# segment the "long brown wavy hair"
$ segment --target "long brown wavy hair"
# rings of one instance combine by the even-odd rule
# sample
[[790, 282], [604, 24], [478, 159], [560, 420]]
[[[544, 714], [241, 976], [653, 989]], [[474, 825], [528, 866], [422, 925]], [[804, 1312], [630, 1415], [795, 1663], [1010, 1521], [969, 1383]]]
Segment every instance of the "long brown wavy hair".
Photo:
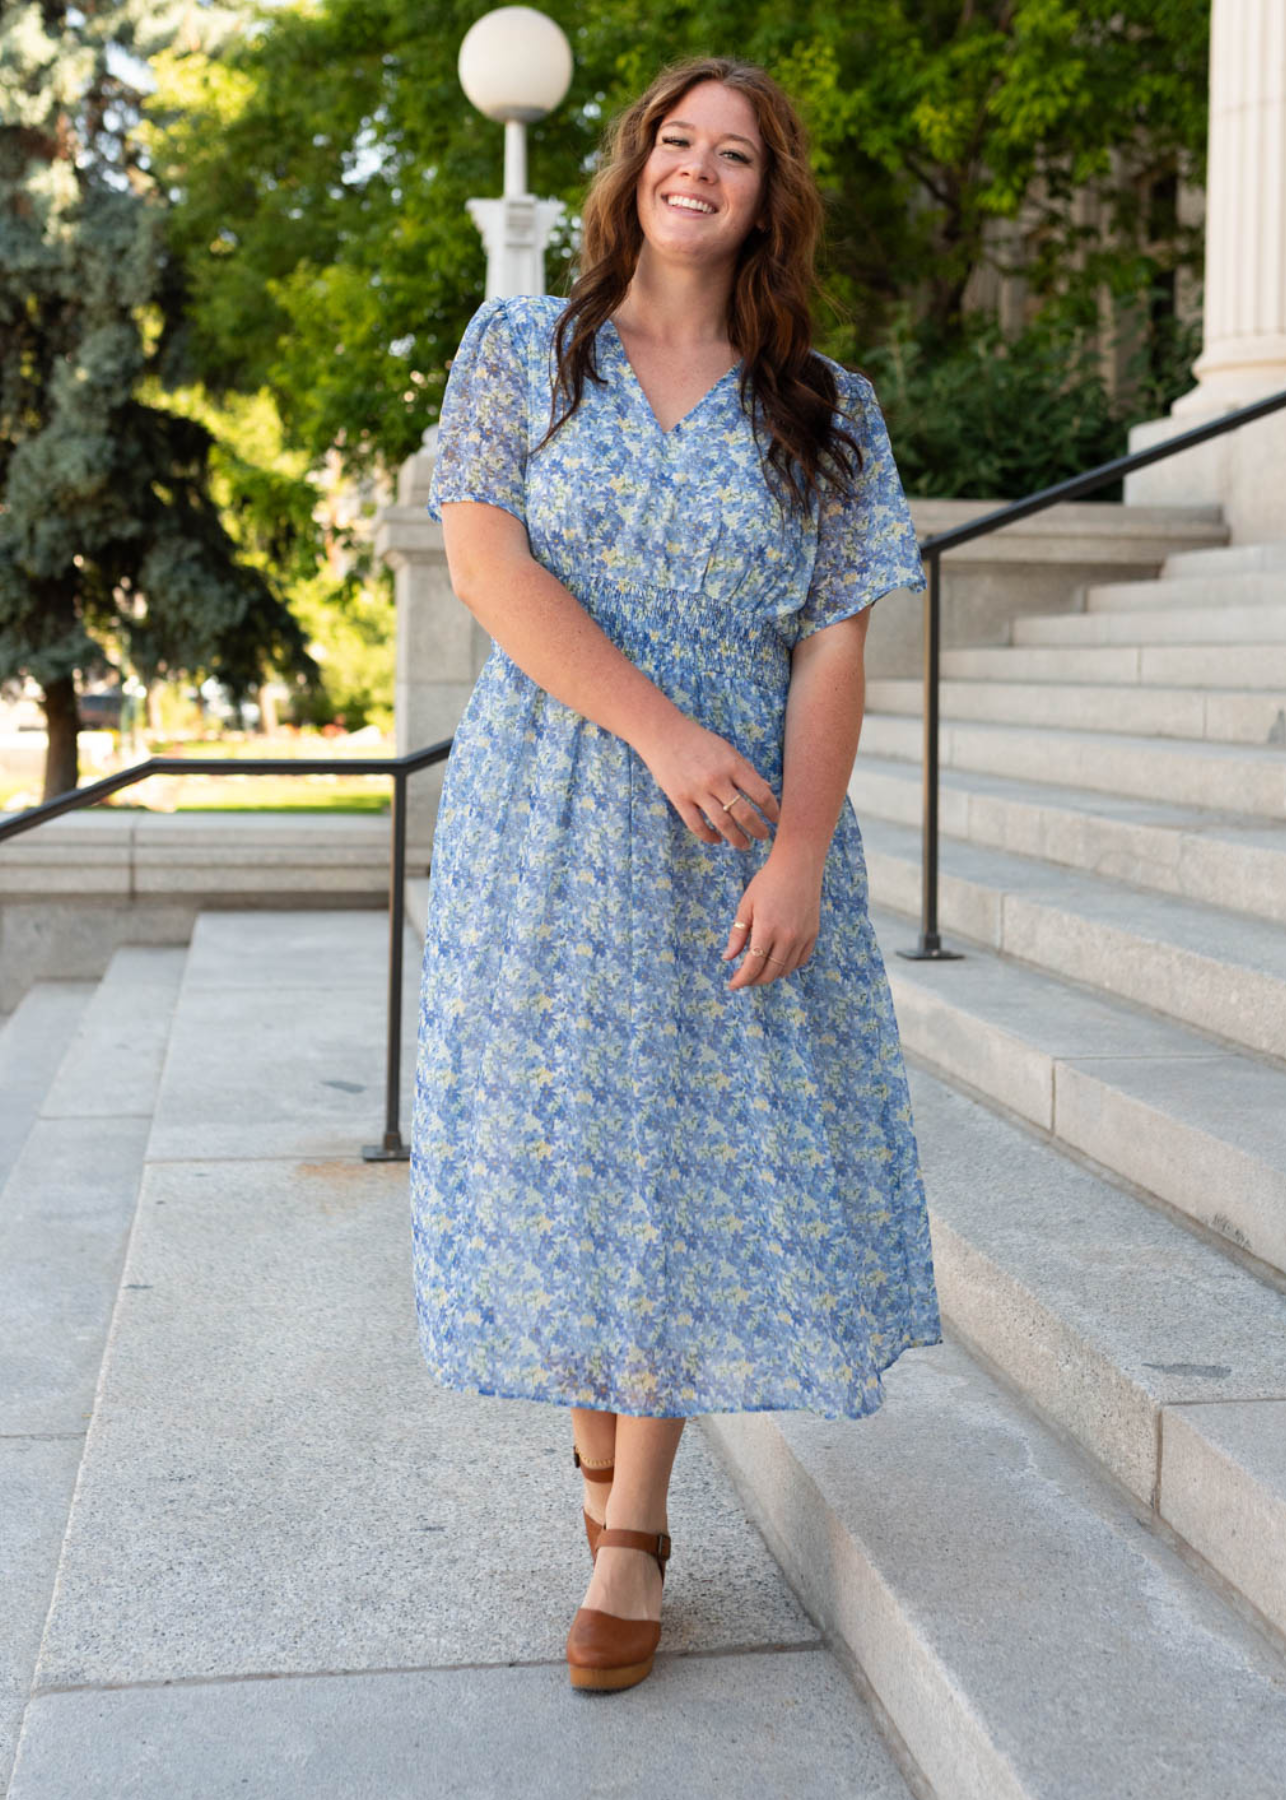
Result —
[[[600, 164], [584, 200], [580, 269], [557, 321], [554, 344], [557, 361], [550, 425], [535, 449], [539, 450], [579, 407], [586, 376], [602, 384], [594, 355], [596, 332], [625, 297], [644, 240], [636, 200], [638, 179], [653, 149], [659, 124], [695, 84], [712, 79], [747, 95], [768, 153], [760, 205], [768, 221], [765, 230], [751, 229], [741, 247], [728, 301], [727, 336], [743, 359], [740, 393], [758, 440], [762, 424], [770, 441], [763, 465], [770, 489], [784, 483], [793, 505], [805, 509], [823, 472], [830, 481], [853, 474], [848, 445], [862, 468], [861, 446], [832, 417], [839, 407], [838, 386], [830, 366], [812, 351], [812, 299], [821, 290], [814, 270], [823, 228], [823, 203], [809, 160], [807, 131], [786, 92], [760, 66], [724, 57], [697, 57], [666, 65], [645, 91], [611, 120], [604, 135]], [[560, 395], [569, 402], [557, 419], [553, 415]]]

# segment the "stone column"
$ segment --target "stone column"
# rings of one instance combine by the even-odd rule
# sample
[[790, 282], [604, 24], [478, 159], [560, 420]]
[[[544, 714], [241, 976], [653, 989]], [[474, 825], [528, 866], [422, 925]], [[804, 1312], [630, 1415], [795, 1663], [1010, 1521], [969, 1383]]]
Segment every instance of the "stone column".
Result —
[[[394, 568], [397, 624], [395, 699], [395, 750], [400, 755], [452, 736], [492, 642], [489, 636], [451, 590], [441, 526], [430, 519], [426, 509], [437, 434], [436, 425], [429, 430], [422, 450], [405, 461], [399, 472], [397, 502], [379, 513], [374, 550]], [[445, 763], [438, 763], [416, 773], [408, 780], [407, 874], [422, 875], [429, 861]]]
[[[1130, 431], [1130, 449], [1147, 448], [1195, 425], [1286, 388], [1286, 4], [1281, 0], [1212, 0], [1203, 349], [1193, 369], [1198, 385], [1175, 402], [1168, 418], [1146, 421]], [[1286, 415], [1283, 411], [1126, 477], [1126, 503], [1221, 503], [1236, 543], [1286, 539], [1286, 510], [1281, 497], [1286, 481]]]

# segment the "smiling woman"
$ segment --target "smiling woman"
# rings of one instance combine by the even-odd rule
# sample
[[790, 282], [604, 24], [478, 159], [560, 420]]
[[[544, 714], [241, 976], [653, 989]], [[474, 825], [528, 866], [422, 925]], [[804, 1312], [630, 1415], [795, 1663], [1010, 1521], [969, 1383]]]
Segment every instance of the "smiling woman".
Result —
[[813, 349], [807, 300], [817, 203], [800, 126], [785, 96], [762, 71], [718, 60], [667, 72], [622, 118], [585, 207], [584, 270], [570, 296], [492, 297], [474, 311], [451, 367], [429, 497], [458, 593], [495, 641], [452, 740], [436, 825], [424, 960], [411, 1167], [414, 1268], [422, 1353], [436, 1378], [451, 1387], [569, 1407], [595, 1573], [566, 1640], [573, 1685], [616, 1689], [644, 1679], [659, 1638], [670, 1473], [685, 1418], [705, 1412], [809, 1408], [828, 1418], [864, 1418], [883, 1404], [881, 1373], [907, 1349], [941, 1341], [925, 1202], [892, 998], [869, 916], [861, 834], [845, 790], [860, 727], [865, 616], [883, 594], [925, 585], [914, 531], [872, 384]]

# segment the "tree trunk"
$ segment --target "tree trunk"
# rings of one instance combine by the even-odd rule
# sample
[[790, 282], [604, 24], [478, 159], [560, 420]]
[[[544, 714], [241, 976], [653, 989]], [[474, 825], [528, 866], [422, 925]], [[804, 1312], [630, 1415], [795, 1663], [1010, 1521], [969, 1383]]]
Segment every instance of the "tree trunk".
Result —
[[73, 677], [69, 675], [48, 683], [43, 690], [43, 704], [46, 718], [47, 746], [43, 800], [47, 801], [78, 787], [78, 701]]
[[277, 730], [277, 721], [275, 701], [267, 682], [259, 686], [256, 696], [260, 710], [258, 731], [263, 735], [274, 736]]
[[160, 706], [163, 683], [158, 679], [147, 682], [146, 701], [146, 712], [147, 730], [152, 741], [156, 741], [164, 736]]

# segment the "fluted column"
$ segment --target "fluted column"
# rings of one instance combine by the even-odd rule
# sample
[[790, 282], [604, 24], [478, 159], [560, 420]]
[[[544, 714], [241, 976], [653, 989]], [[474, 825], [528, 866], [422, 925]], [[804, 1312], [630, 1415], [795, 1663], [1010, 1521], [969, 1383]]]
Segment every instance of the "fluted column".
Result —
[[1286, 4], [1281, 0], [1215, 0], [1212, 8], [1203, 349], [1193, 371], [1200, 385], [1174, 405], [1175, 414], [1208, 409], [1213, 398], [1240, 405], [1286, 387]]
[[[1202, 351], [1192, 370], [1197, 384], [1175, 402], [1168, 417], [1139, 424], [1128, 435], [1131, 450], [1146, 448], [1206, 420], [1286, 388], [1286, 0], [1212, 0]], [[1286, 415], [1278, 413], [1126, 477], [1126, 503], [1219, 503], [1231, 528], [1234, 543], [1286, 540], [1286, 510], [1281, 499], [1286, 458]]]

